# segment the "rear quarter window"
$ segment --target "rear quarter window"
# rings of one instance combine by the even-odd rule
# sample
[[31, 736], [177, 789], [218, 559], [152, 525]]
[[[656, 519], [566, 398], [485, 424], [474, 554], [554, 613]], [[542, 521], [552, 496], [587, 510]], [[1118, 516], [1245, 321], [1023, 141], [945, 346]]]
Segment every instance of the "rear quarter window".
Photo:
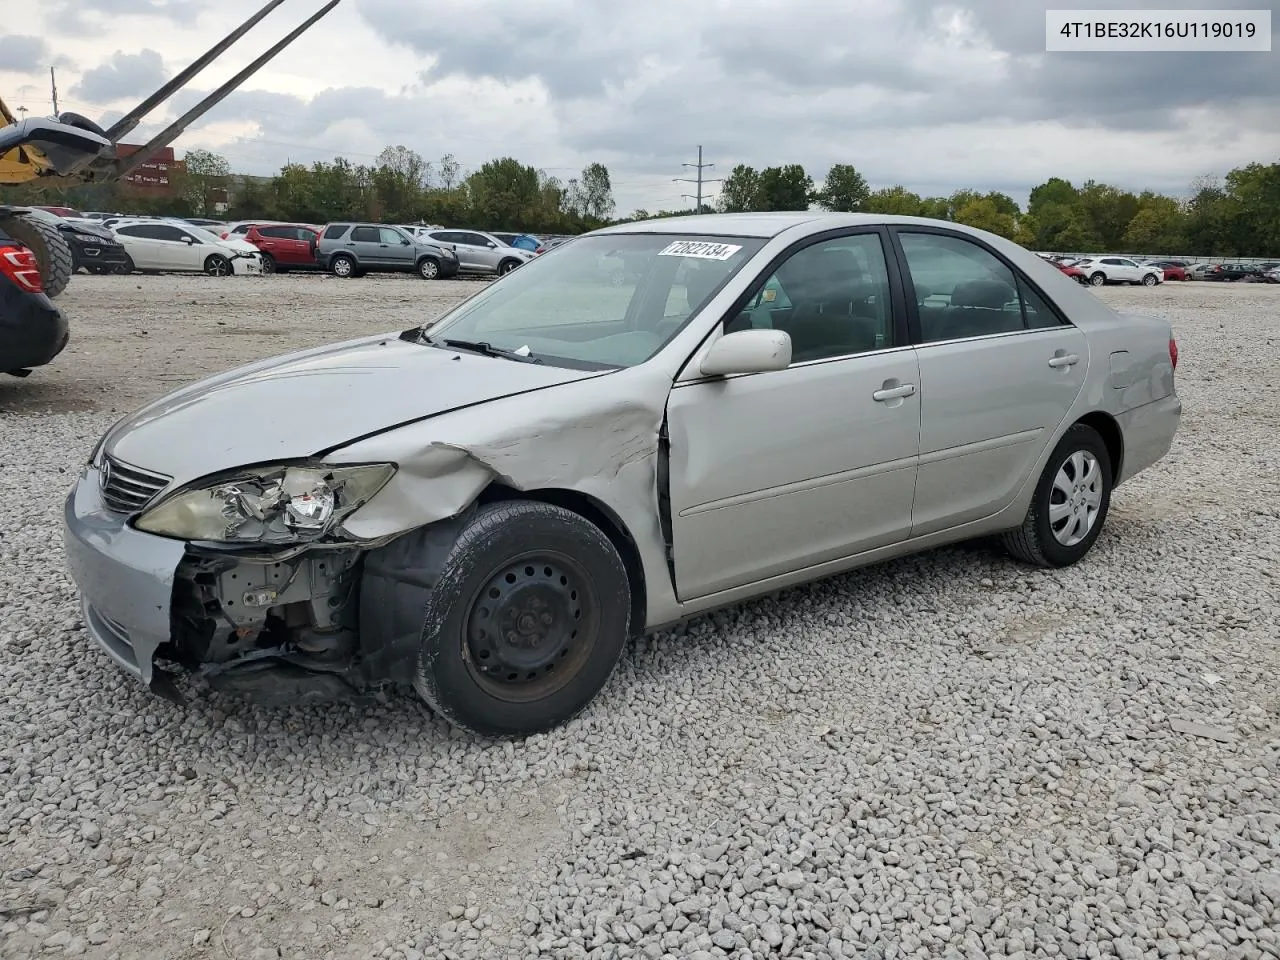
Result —
[[337, 239], [343, 236], [350, 227], [346, 224], [329, 225], [325, 230], [323, 236], [324, 239]]

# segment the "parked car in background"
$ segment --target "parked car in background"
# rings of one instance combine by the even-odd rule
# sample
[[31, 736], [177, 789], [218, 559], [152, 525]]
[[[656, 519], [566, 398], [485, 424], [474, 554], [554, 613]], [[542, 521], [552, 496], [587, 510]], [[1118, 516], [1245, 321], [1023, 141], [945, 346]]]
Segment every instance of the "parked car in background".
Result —
[[226, 222], [214, 219], [204, 218], [181, 218], [183, 222], [205, 229], [218, 235], [228, 226]]
[[37, 205], [32, 208], [47, 212], [62, 218], [67, 218], [86, 219], [85, 214], [73, 208], [62, 206]]
[[446, 229], [427, 231], [424, 235], [437, 243], [450, 245], [456, 253], [461, 274], [491, 274], [502, 276], [534, 257], [532, 252], [509, 246], [490, 234], [479, 231]]
[[1061, 271], [1068, 276], [1082, 283], [1086, 283], [1088, 278], [1082, 270], [1076, 265], [1077, 261], [1072, 258], [1061, 258], [1051, 262]]
[[445, 279], [459, 274], [459, 257], [455, 252], [423, 235], [415, 236], [396, 226], [372, 223], [343, 222], [326, 224], [316, 241], [315, 254], [318, 265], [341, 278], [357, 277], [369, 272], [415, 272], [424, 279]]
[[491, 236], [512, 247], [532, 252], [536, 252], [542, 241], [538, 238], [529, 234], [502, 232], [491, 232]]
[[92, 222], [76, 222], [64, 221], [58, 228], [70, 246], [73, 260], [73, 270], [83, 269], [92, 274], [126, 274], [132, 272], [134, 266], [124, 246], [110, 229]]
[[303, 224], [255, 224], [250, 226], [243, 235], [244, 241], [256, 247], [261, 253], [263, 273], [282, 273], [294, 269], [314, 270], [319, 268], [315, 253], [320, 231], [319, 227]]
[[261, 219], [262, 220], [238, 221], [225, 224], [215, 231], [221, 239], [244, 238], [252, 227], [266, 225], [290, 225], [290, 222]]
[[262, 272], [260, 254], [257, 249], [242, 241], [227, 241], [198, 227], [160, 220], [124, 220], [116, 223], [112, 229], [137, 269], [145, 271], [175, 272], [198, 271], [214, 276], [241, 274], [257, 275]]
[[1086, 282], [1094, 286], [1101, 286], [1107, 283], [1123, 283], [1153, 286], [1163, 281], [1163, 271], [1156, 267], [1144, 266], [1128, 258], [1109, 256], [1082, 258], [1073, 265], [1086, 275]]
[[1280, 283], [1280, 265], [1267, 271], [1264, 275], [1264, 279], [1269, 283]]
[[1261, 277], [1264, 272], [1257, 266], [1253, 264], [1231, 263], [1223, 263], [1215, 265], [1205, 273], [1203, 279], [1218, 282], [1234, 282], [1250, 277]]
[[[997, 535], [1014, 558], [1037, 568], [1065, 568], [1086, 558], [1103, 530], [1114, 490], [1166, 456], [1183, 410], [1175, 389], [1177, 346], [1166, 319], [1118, 313], [1014, 242], [954, 223], [861, 214], [699, 215], [624, 224], [577, 238], [422, 325], [277, 357], [187, 385], [123, 418], [102, 436], [83, 465], [62, 511], [65, 553], [89, 638], [142, 685], [182, 699], [169, 670], [196, 671], [219, 689], [280, 700], [342, 696], [390, 687], [416, 691], [445, 722], [487, 736], [523, 736], [564, 724], [603, 689], [632, 637], [786, 587], [958, 541]], [[641, 266], [619, 287], [607, 282], [599, 261], [614, 256]], [[274, 411], [286, 411], [286, 429], [251, 429]]]
[[1186, 265], [1178, 261], [1146, 261], [1144, 265], [1155, 267], [1163, 271], [1163, 280], [1168, 281], [1185, 281], [1189, 279], [1186, 269]]
[[1202, 280], [1206, 279], [1206, 274], [1214, 268], [1217, 264], [1202, 262], [1192, 265], [1187, 268], [1188, 279], [1193, 280]]
[[28, 376], [33, 368], [48, 364], [64, 349], [69, 339], [69, 326], [65, 316], [44, 293], [39, 266], [32, 251], [0, 231], [0, 372], [20, 377]]
[[534, 252], [538, 255], [545, 253], [570, 241], [574, 237], [549, 237], [543, 239], [540, 245]]

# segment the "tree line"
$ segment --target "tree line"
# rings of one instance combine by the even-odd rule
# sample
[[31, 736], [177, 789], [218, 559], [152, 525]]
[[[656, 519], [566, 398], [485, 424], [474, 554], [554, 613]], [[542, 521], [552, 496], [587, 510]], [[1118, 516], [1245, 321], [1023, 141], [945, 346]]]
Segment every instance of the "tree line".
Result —
[[188, 150], [181, 169], [170, 170], [171, 196], [146, 196], [124, 184], [107, 184], [46, 191], [42, 195], [26, 186], [5, 191], [8, 202], [58, 204], [84, 209], [176, 216], [212, 216], [222, 202], [228, 205], [218, 216], [230, 220], [266, 219], [320, 224], [341, 220], [462, 225], [477, 229], [526, 231], [538, 233], [575, 234], [611, 223], [616, 207], [609, 171], [602, 163], [589, 163], [578, 176], [563, 181], [509, 156], [492, 160], [464, 176], [460, 165], [450, 154], [431, 162], [406, 146], [387, 146], [372, 165], [356, 164], [342, 157], [308, 166], [291, 162], [267, 180], [234, 176], [226, 158], [207, 150]]
[[[495, 158], [466, 176], [452, 155], [431, 161], [405, 146], [387, 146], [372, 165], [356, 164], [344, 158], [309, 165], [288, 164], [270, 179], [234, 177], [226, 158], [205, 150], [188, 151], [182, 172], [173, 171], [175, 196], [158, 198], [132, 193], [126, 183], [47, 191], [40, 200], [27, 186], [4, 191], [5, 201], [55, 203], [82, 208], [182, 216], [211, 215], [220, 200], [230, 201], [222, 216], [230, 220], [267, 219], [316, 223], [353, 219], [409, 223], [420, 222], [539, 233], [573, 234], [613, 223], [693, 213], [693, 209], [649, 211], [641, 209], [617, 220], [610, 171], [601, 163], [588, 163], [579, 176], [563, 181], [512, 157]], [[1006, 193], [961, 188], [948, 196], [922, 196], [899, 184], [875, 189], [851, 164], [833, 164], [819, 185], [800, 163], [756, 169], [739, 163], [724, 180], [718, 199], [702, 211], [735, 212], [812, 209], [921, 216], [953, 221], [993, 232], [1035, 250], [1071, 252], [1100, 251], [1199, 255], [1280, 257], [1280, 163], [1248, 163], [1219, 178], [1198, 178], [1185, 200], [1146, 190], [1137, 193], [1089, 179], [1077, 185], [1055, 176], [1031, 190], [1025, 210]]]
[[[739, 163], [724, 180], [717, 202], [706, 210], [737, 212], [819, 209], [926, 217], [947, 220], [996, 233], [1033, 250], [1071, 252], [1102, 251], [1232, 257], [1247, 256], [1280, 257], [1280, 163], [1251, 163], [1231, 170], [1224, 178], [1202, 177], [1192, 183], [1189, 198], [1179, 199], [1148, 190], [1136, 193], [1089, 179], [1078, 185], [1055, 176], [1031, 190], [1026, 209], [1002, 192], [961, 189], [948, 196], [922, 196], [900, 185], [872, 189], [864, 176], [850, 164], [834, 164], [819, 186], [801, 164], [792, 164], [758, 169]], [[695, 212], [691, 209], [679, 211], [635, 211], [633, 220]]]

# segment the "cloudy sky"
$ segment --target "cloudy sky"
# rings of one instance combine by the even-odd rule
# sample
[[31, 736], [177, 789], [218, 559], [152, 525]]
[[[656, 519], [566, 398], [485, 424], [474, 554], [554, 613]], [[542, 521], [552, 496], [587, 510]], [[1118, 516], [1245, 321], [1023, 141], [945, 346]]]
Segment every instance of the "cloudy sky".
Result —
[[[1107, 4], [1023, 0], [764, 0], [652, 0], [628, 4], [589, 0], [343, 0], [339, 7], [182, 137], [176, 147], [217, 149], [241, 172], [270, 174], [285, 162], [346, 158], [369, 163], [385, 144], [405, 144], [431, 159], [451, 152], [467, 171], [496, 156], [510, 155], [565, 179], [593, 160], [611, 169], [619, 211], [679, 207], [698, 144], [714, 166], [704, 176], [723, 176], [736, 164], [802, 163], [818, 181], [833, 162], [854, 163], [876, 187], [899, 183], [924, 194], [947, 193], [960, 186], [1005, 190], [1023, 202], [1028, 188], [1052, 175], [1181, 193], [1192, 178], [1253, 161], [1280, 161], [1280, 46], [1269, 53], [1045, 54], [1045, 8], [1090, 8]], [[266, 0], [43, 0], [7, 6], [0, 33], [0, 95], [35, 114], [51, 112], [48, 67], [57, 67], [61, 106], [100, 120], [118, 117]], [[211, 90], [321, 5], [324, 0], [288, 0], [194, 83]], [[1280, 1], [1166, 3], [1159, 8], [1269, 9], [1280, 30]], [[195, 101], [194, 89], [172, 101], [179, 110]]]

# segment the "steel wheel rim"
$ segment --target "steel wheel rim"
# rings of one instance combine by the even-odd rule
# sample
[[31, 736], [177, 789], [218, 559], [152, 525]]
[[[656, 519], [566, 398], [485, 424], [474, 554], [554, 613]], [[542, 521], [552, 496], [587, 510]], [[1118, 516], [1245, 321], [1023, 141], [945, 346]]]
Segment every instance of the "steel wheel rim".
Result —
[[600, 619], [600, 601], [586, 569], [574, 559], [557, 551], [531, 551], [496, 566], [470, 598], [463, 627], [462, 650], [467, 669], [478, 685], [491, 697], [511, 703], [525, 703], [549, 697], [571, 682], [588, 660], [595, 645]]
[[1095, 527], [1102, 505], [1104, 485], [1101, 465], [1096, 456], [1088, 450], [1076, 450], [1060, 465], [1050, 489], [1048, 516], [1049, 527], [1055, 538], [1062, 546], [1074, 547], [1083, 541]]

